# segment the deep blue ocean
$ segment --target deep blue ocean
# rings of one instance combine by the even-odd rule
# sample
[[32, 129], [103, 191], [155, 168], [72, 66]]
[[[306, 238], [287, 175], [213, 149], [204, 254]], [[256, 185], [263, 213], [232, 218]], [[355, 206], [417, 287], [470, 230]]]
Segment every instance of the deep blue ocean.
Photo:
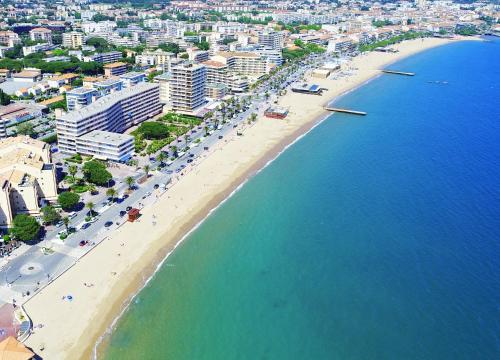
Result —
[[500, 38], [490, 42], [459, 42], [426, 51], [392, 65], [391, 69], [415, 72], [415, 77], [383, 75], [335, 102], [340, 106], [369, 112], [367, 117], [334, 114], [302, 138], [213, 213], [172, 255], [123, 316], [109, 342], [104, 359], [448, 359], [500, 359]]

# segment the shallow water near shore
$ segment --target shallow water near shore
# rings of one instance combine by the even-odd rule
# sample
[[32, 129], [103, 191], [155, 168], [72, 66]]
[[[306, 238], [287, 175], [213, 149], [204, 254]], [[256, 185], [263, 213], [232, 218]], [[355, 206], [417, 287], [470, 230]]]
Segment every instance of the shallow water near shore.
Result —
[[500, 121], [500, 70], [497, 63], [500, 56], [500, 40], [489, 42], [460, 42], [429, 50], [394, 64], [389, 68], [417, 73], [414, 77], [383, 75], [337, 101], [335, 105], [368, 112], [366, 117], [334, 114], [302, 138], [231, 197], [179, 246], [123, 315], [101, 358], [107, 359], [493, 359], [498, 357], [500, 270]]

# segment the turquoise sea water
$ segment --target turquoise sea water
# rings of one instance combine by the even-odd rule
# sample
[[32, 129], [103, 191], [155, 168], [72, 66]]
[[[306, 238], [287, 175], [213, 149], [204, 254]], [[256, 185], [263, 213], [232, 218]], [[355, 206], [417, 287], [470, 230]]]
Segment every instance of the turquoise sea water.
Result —
[[205, 221], [186, 241], [176, 250], [120, 320], [103, 359], [496, 359], [500, 358], [500, 68], [500, 40], [486, 43], [460, 42], [427, 51], [397, 63], [390, 68], [417, 72], [415, 77], [384, 75], [338, 101], [338, 105], [369, 112], [367, 118], [336, 114], [318, 126], [255, 177]]

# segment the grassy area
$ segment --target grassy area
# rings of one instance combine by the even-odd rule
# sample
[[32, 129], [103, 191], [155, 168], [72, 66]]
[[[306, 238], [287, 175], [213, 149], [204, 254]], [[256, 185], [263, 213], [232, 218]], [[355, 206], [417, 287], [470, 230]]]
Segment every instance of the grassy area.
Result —
[[144, 152], [149, 155], [156, 153], [173, 141], [178, 137], [188, 133], [191, 128], [200, 124], [201, 124], [202, 120], [191, 116], [169, 113], [156, 121], [143, 123], [139, 128], [130, 133], [135, 137], [135, 149], [136, 153], [142, 153]]

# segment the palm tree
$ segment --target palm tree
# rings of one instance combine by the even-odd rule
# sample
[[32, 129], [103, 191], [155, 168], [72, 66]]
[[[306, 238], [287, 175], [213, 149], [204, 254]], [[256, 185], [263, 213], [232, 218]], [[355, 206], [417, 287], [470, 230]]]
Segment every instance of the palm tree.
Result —
[[164, 152], [162, 151], [160, 151], [159, 155], [158, 153], [157, 160], [161, 163], [159, 164], [163, 165], [163, 162], [166, 158], [166, 156]]
[[135, 182], [135, 180], [132, 176], [128, 176], [125, 180], [125, 181], [129, 188], [131, 190]]
[[109, 197], [111, 197], [111, 201], [113, 201], [117, 193], [117, 191], [112, 187], [108, 189], [107, 188], [106, 195]]
[[208, 135], [208, 128], [206, 125], [204, 128], [205, 133], [205, 137], [209, 136]]
[[250, 116], [250, 120], [251, 122], [255, 122], [257, 119], [257, 115], [256, 113], [252, 113]]
[[69, 234], [69, 225], [70, 221], [69, 217], [64, 217], [62, 220], [66, 230], [66, 233]]
[[91, 195], [95, 194], [97, 190], [96, 185], [91, 183], [89, 184], [88, 185], [88, 190], [90, 191]]
[[176, 147], [175, 145], [171, 147], [172, 153], [173, 151], [173, 156], [176, 158], [178, 155], [178, 150], [177, 145]]
[[149, 173], [151, 169], [150, 165], [146, 164], [144, 167], [144, 171], [147, 179], [148, 175], [149, 177]]
[[78, 167], [75, 165], [71, 165], [68, 167], [68, 171], [71, 176], [72, 176], [72, 180], [75, 181], [75, 175], [76, 175], [78, 171]]
[[93, 202], [89, 202], [85, 204], [87, 205], [86, 206], [89, 210], [90, 216], [93, 216], [93, 212], [94, 214], [93, 210], [95, 206]]
[[189, 135], [188, 134], [184, 134], [185, 146], [186, 148], [188, 144]]

